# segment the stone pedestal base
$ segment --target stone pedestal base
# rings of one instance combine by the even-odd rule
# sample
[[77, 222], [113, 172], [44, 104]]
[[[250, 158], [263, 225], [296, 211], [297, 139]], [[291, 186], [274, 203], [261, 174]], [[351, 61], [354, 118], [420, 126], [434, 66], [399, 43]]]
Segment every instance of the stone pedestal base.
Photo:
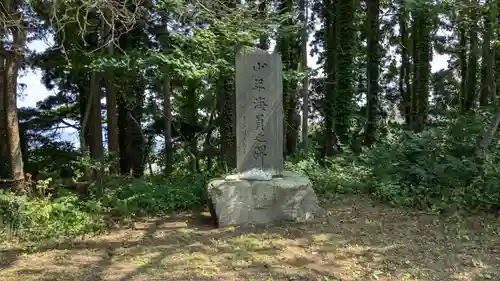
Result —
[[285, 172], [282, 178], [274, 178], [267, 181], [245, 180], [226, 180], [222, 179], [212, 180], [208, 186], [208, 193], [212, 203], [211, 212], [220, 227], [235, 225], [266, 224], [287, 220], [291, 220], [301, 222], [311, 219], [318, 208], [318, 202], [317, 197], [312, 187], [311, 181], [307, 178], [291, 172]]

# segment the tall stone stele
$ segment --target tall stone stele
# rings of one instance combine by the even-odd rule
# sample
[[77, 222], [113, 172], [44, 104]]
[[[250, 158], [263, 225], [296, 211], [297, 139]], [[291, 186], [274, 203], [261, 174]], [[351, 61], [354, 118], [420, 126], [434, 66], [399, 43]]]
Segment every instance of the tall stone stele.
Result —
[[223, 179], [212, 180], [208, 186], [208, 191], [211, 201], [211, 212], [218, 226], [258, 224], [266, 224], [284, 220], [303, 221], [310, 219], [318, 207], [318, 201], [309, 178], [292, 173], [284, 171], [283, 146], [283, 93], [282, 82], [283, 78], [281, 58], [278, 54], [271, 54], [258, 48], [243, 47], [236, 53], [236, 120], [237, 150], [237, 174], [228, 176]]
[[237, 172], [241, 174], [253, 170], [261, 170], [275, 177], [282, 176], [284, 167], [283, 150], [283, 94], [282, 81], [283, 77], [281, 57], [277, 54], [270, 54], [266, 51], [256, 48], [243, 48], [236, 54], [236, 109], [237, 155]]

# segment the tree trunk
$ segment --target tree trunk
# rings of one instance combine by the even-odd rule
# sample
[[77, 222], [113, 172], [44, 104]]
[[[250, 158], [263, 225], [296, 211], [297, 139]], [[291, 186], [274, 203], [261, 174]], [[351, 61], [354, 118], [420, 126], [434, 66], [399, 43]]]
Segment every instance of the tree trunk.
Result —
[[[80, 112], [81, 116], [79, 138], [80, 142], [80, 146], [81, 156], [85, 158], [89, 156], [89, 148], [90, 138], [89, 123], [92, 105], [92, 97], [88, 91], [81, 89], [79, 94], [80, 102], [79, 100], [80, 106]], [[84, 176], [85, 180], [90, 181], [92, 178], [91, 170], [87, 167], [85, 167]]]
[[483, 37], [482, 56], [481, 83], [480, 106], [487, 106], [494, 96], [496, 92], [496, 88], [494, 68], [495, 62], [495, 42], [491, 42], [494, 37], [495, 26], [495, 22], [497, 17], [497, 12], [495, 3], [491, 0], [489, 0], [487, 4], [489, 8], [484, 21], [485, 29]]
[[165, 153], [165, 169], [164, 171], [165, 175], [169, 175], [172, 170], [172, 159], [173, 155], [171, 121], [172, 116], [171, 111], [171, 90], [170, 79], [165, 75], [163, 82], [163, 113], [164, 123]]
[[120, 169], [120, 173], [123, 175], [129, 175], [132, 165], [130, 162], [130, 157], [128, 153], [130, 147], [129, 142], [130, 142], [129, 138], [128, 119], [128, 114], [126, 93], [121, 92], [118, 98], [118, 121], [119, 135]]
[[[0, 139], [7, 140], [7, 130], [6, 123], [7, 125], [6, 116], [6, 108], [4, 102], [6, 99], [6, 89], [4, 81], [5, 75], [5, 63], [6, 51], [4, 48], [3, 40], [0, 40], [0, 50], [1, 54], [0, 59]], [[8, 145], [7, 141], [2, 141], [0, 144], [0, 178], [8, 178], [9, 176], [8, 149]]]
[[[102, 127], [101, 104], [101, 89], [99, 81], [99, 74], [96, 72], [91, 72], [90, 87], [91, 104], [88, 127], [89, 125], [89, 145], [90, 155], [93, 160], [102, 165], [104, 151], [103, 146]], [[96, 181], [100, 182], [102, 175], [102, 169], [100, 168], [98, 169], [94, 169], [94, 177]]]
[[335, 130], [336, 108], [336, 97], [335, 86], [336, 74], [337, 53], [335, 19], [334, 15], [335, 11], [336, 2], [332, 0], [324, 0], [323, 8], [324, 34], [325, 69], [326, 78], [324, 84], [323, 114], [325, 119], [323, 131], [323, 136], [324, 140], [320, 160], [324, 160], [326, 157], [330, 157], [335, 154], [337, 143], [337, 139]]
[[401, 46], [401, 62], [399, 82], [399, 88], [402, 100], [402, 105], [401, 107], [406, 124], [410, 126], [411, 120], [411, 100], [410, 102], [411, 94], [410, 75], [411, 73], [409, 55], [410, 44], [409, 42], [407, 21], [408, 13], [405, 8], [402, 0], [399, 8], [399, 23]]
[[497, 41], [496, 45], [494, 47], [494, 52], [493, 56], [495, 57], [494, 72], [494, 77], [495, 89], [497, 89], [493, 92], [496, 93], [492, 98], [494, 104], [498, 104], [497, 100], [500, 95], [500, 45], [498, 42], [500, 42], [500, 31], [497, 36]]
[[337, 74], [335, 84], [336, 100], [336, 112], [335, 131], [341, 143], [345, 144], [349, 143], [351, 139], [350, 134], [350, 121], [353, 110], [353, 95], [354, 89], [353, 85], [354, 67], [354, 59], [357, 49], [357, 40], [356, 36], [357, 28], [354, 21], [356, 10], [356, 5], [359, 4], [352, 0], [342, 0], [337, 2], [336, 11], [336, 43], [339, 49], [337, 59], [336, 70]]
[[234, 128], [236, 124], [235, 115], [236, 105], [233, 90], [231, 78], [222, 75], [217, 82], [217, 91], [219, 119], [218, 121], [220, 130], [221, 169], [230, 170], [236, 167], [236, 137]]
[[[261, 1], [258, 6], [258, 8], [261, 19], [266, 19], [267, 15], [267, 1], [269, 0], [259, 0]], [[259, 42], [258, 46], [260, 49], [267, 50], [269, 49], [269, 44], [268, 35], [266, 34], [262, 34], [259, 40]]]
[[[187, 89], [184, 94], [185, 100], [185, 106], [181, 110], [181, 115], [182, 119], [186, 121], [189, 125], [193, 127], [197, 127], [198, 122], [199, 118], [198, 109], [198, 99], [196, 93], [196, 91], [199, 86], [199, 81], [191, 80], [187, 82]], [[199, 164], [198, 141], [196, 132], [192, 131], [184, 135], [184, 139], [186, 143], [185, 147], [191, 161], [190, 164], [190, 169], [193, 174], [199, 171]]]
[[[466, 31], [464, 27], [460, 26], [459, 29], [459, 44], [460, 48], [458, 58], [460, 69], [460, 78], [461, 76], [460, 83], [459, 96], [458, 100], [459, 100], [460, 107], [462, 111], [466, 111], [465, 108], [465, 103], [467, 92], [467, 51], [466, 53], [467, 46], [467, 42]], [[459, 22], [459, 25], [465, 24]]]
[[476, 102], [477, 80], [478, 49], [477, 23], [477, 17], [478, 12], [476, 6], [470, 8], [471, 19], [470, 23], [469, 34], [469, 53], [467, 69], [466, 86], [465, 107], [465, 111], [470, 111], [474, 106]]
[[431, 56], [431, 41], [430, 37], [431, 25], [428, 13], [426, 10], [420, 10], [414, 13], [413, 18], [413, 42], [414, 46], [413, 53], [414, 68], [413, 66], [414, 76], [412, 98], [412, 112], [414, 115], [415, 121], [413, 125], [413, 129], [418, 132], [423, 130], [426, 122], [428, 112], [429, 84], [431, 68], [430, 64]]
[[[307, 151], [309, 147], [308, 139], [309, 104], [309, 73], [305, 73], [305, 75], [302, 81], [301, 93], [302, 101], [302, 129], [301, 127], [302, 135], [302, 146], [305, 151]], [[300, 0], [300, 20], [302, 24], [301, 35], [301, 61], [302, 71], [307, 72], [308, 70], [308, 59], [307, 46], [309, 37], [308, 30], [308, 18], [307, 16], [308, 4], [307, 0]]]
[[374, 143], [377, 126], [378, 109], [379, 73], [379, 48], [380, 50], [379, 41], [379, 7], [380, 3], [379, 0], [366, 0], [367, 9], [367, 13], [365, 25], [367, 34], [367, 87], [367, 123], [365, 133], [365, 145], [370, 146]]
[[[108, 74], [107, 77], [106, 101], [107, 113], [107, 135], [108, 151], [112, 158], [113, 162], [110, 168], [110, 173], [119, 173], [120, 170], [119, 163], [120, 162], [115, 158], [119, 156], [118, 116], [117, 101], [116, 90], [114, 85], [113, 76], [112, 74]], [[103, 22], [103, 30], [105, 35], [109, 36], [107, 40], [108, 48], [108, 53], [111, 57], [114, 53], [114, 34], [112, 31], [114, 27], [113, 25], [114, 21], [111, 14], [109, 10], [106, 10], [106, 14], [107, 22]]]
[[[23, 55], [27, 36], [27, 32], [20, 22], [20, 24], [12, 28], [13, 32], [13, 42], [11, 51], [7, 53], [4, 81], [6, 122], [8, 150], [8, 158], [10, 177], [16, 182], [21, 184], [24, 180], [24, 175], [22, 155], [20, 143], [19, 124], [17, 112], [17, 81], [18, 73]], [[15, 16], [22, 22], [22, 16], [19, 14]]]

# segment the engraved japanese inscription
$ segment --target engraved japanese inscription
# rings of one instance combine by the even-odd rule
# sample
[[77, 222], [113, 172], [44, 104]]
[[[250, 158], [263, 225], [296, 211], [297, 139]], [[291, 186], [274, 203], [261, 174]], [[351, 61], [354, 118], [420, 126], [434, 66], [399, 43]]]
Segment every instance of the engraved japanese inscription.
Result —
[[241, 173], [255, 168], [270, 172], [276, 176], [280, 176], [283, 171], [283, 119], [282, 96], [282, 65], [280, 56], [257, 48], [244, 48], [236, 54], [236, 98], [237, 110], [236, 114], [237, 120], [236, 124], [237, 146], [237, 171]]

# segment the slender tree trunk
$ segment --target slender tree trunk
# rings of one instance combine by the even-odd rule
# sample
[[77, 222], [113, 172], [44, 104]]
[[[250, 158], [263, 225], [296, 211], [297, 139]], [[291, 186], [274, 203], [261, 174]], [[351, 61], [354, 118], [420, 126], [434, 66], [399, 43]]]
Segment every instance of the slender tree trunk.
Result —
[[413, 67], [414, 75], [412, 98], [412, 112], [415, 118], [413, 129], [418, 132], [423, 130], [426, 122], [428, 111], [429, 88], [431, 67], [430, 65], [431, 57], [431, 24], [428, 10], [420, 10], [413, 14], [413, 40], [414, 48], [413, 53], [414, 69]]
[[[127, 111], [127, 124], [128, 140], [127, 144], [129, 148], [128, 157], [129, 155], [129, 163], [131, 163], [131, 172], [134, 177], [142, 177], [145, 169], [145, 162], [146, 158], [144, 153], [145, 149], [145, 137], [142, 131], [142, 120], [144, 104], [144, 85], [140, 82], [133, 89], [131, 96], [133, 96], [135, 100], [133, 108]], [[136, 77], [137, 81], [142, 81], [141, 80], [141, 74], [137, 72]]]
[[[143, 108], [144, 96], [142, 85], [135, 85], [121, 94], [118, 100], [118, 120], [119, 134], [120, 156], [120, 169], [122, 174], [132, 177], [140, 177], [143, 175], [145, 167], [144, 147], [145, 139], [142, 132], [141, 121], [142, 112]], [[135, 97], [133, 101], [131, 101], [131, 97]], [[136, 81], [141, 79], [139, 76]]]
[[478, 49], [477, 23], [478, 12], [475, 6], [470, 8], [471, 19], [470, 23], [469, 36], [469, 40], [470, 46], [467, 70], [466, 84], [465, 109], [466, 111], [470, 111], [474, 106], [476, 102], [477, 80]]
[[[308, 140], [308, 135], [309, 107], [309, 75], [310, 74], [306, 73], [302, 81], [301, 95], [302, 97], [302, 139], [303, 149], [307, 151], [309, 147]], [[308, 19], [307, 14], [308, 8], [308, 4], [307, 0], [300, 0], [300, 8], [301, 12], [300, 14], [302, 26], [301, 33], [301, 64], [303, 72], [308, 70], [308, 59], [307, 46], [309, 37], [308, 30]]]
[[337, 2], [336, 13], [336, 43], [339, 47], [337, 58], [336, 70], [337, 74], [335, 83], [337, 99], [336, 104], [336, 126], [335, 130], [340, 140], [344, 144], [349, 143], [351, 139], [350, 135], [351, 119], [353, 108], [353, 96], [354, 89], [353, 85], [354, 69], [354, 58], [356, 55], [358, 42], [356, 37], [357, 29], [354, 20], [357, 6], [360, 2], [351, 0], [341, 0]]
[[[82, 156], [89, 156], [89, 152], [88, 154], [90, 140], [89, 135], [89, 122], [92, 105], [92, 96], [88, 93], [82, 91], [78, 94], [80, 94], [80, 110], [81, 114], [80, 129], [80, 149]], [[86, 98], [82, 97], [86, 94]]]
[[130, 137], [128, 121], [127, 96], [127, 92], [121, 92], [118, 98], [118, 117], [119, 139], [120, 165], [120, 173], [123, 175], [129, 175], [131, 171], [132, 167], [129, 151], [130, 147]]
[[[4, 101], [6, 100], [6, 89], [4, 81], [6, 69], [5, 68], [5, 60], [6, 52], [4, 48], [3, 40], [0, 40], [0, 50], [1, 54], [0, 59], [0, 139], [7, 140], [7, 133], [6, 109]], [[7, 141], [2, 141], [0, 144], [0, 178], [8, 178], [9, 176], [8, 149], [8, 145]]]
[[[494, 82], [496, 90], [493, 92], [495, 93], [493, 97], [492, 97], [494, 105], [495, 104], [499, 104], [497, 100], [500, 95], [500, 42], [500, 31], [498, 31], [497, 34], [496, 39], [496, 43], [494, 43], [494, 48], [493, 57], [495, 57], [494, 71]], [[500, 5], [496, 5], [497, 13], [497, 17], [500, 21]]]
[[[102, 127], [101, 104], [101, 90], [99, 80], [99, 74], [96, 72], [91, 73], [90, 88], [90, 96], [92, 97], [91, 104], [89, 120], [89, 145], [90, 155], [93, 160], [102, 165], [104, 151], [103, 146]], [[103, 170], [99, 169], [94, 169], [94, 176], [96, 181], [100, 182], [102, 175]]]
[[225, 170], [231, 170], [236, 167], [236, 137], [234, 127], [235, 129], [235, 113], [236, 107], [235, 98], [233, 94], [232, 79], [226, 76], [219, 77], [217, 89], [219, 119], [218, 121], [221, 132], [220, 134], [221, 162], [221, 168]]
[[[298, 113], [298, 105], [299, 95], [298, 80], [296, 79], [290, 78], [288, 79], [283, 79], [283, 109], [284, 113], [283, 128], [284, 128], [283, 135], [283, 151], [285, 156], [290, 156], [296, 154], [299, 136], [300, 122], [300, 116]], [[287, 29], [279, 28], [276, 49], [281, 55], [284, 69], [295, 70], [299, 69], [301, 56], [300, 55], [301, 50], [299, 34], [293, 34], [286, 30]], [[294, 2], [291, 0], [281, 1], [278, 8], [281, 13], [293, 12], [294, 8]], [[294, 18], [288, 18], [283, 26], [291, 26], [298, 23]]]
[[402, 110], [406, 125], [410, 125], [411, 121], [411, 100], [410, 102], [411, 94], [410, 75], [411, 73], [409, 56], [409, 52], [410, 46], [408, 34], [408, 27], [407, 22], [408, 12], [407, 12], [403, 2], [401, 0], [399, 10], [399, 23], [401, 46], [401, 61], [399, 84], [399, 88], [402, 100]]
[[[187, 121], [188, 124], [195, 127], [198, 122], [198, 101], [196, 91], [199, 86], [199, 81], [188, 81], [188, 85], [187, 90], [184, 95], [185, 96], [186, 106], [182, 112], [183, 119]], [[191, 134], [185, 136], [187, 144], [186, 149], [191, 159], [191, 171], [193, 174], [199, 171], [199, 160], [198, 141], [196, 132], [189, 133]]]
[[467, 51], [467, 44], [466, 29], [463, 25], [466, 23], [458, 22], [459, 28], [459, 44], [460, 48], [458, 56], [458, 60], [460, 68], [460, 78], [461, 76], [460, 83], [459, 96], [458, 100], [462, 111], [466, 111], [465, 106], [465, 102], [467, 94], [467, 54], [466, 49]]
[[[117, 97], [113, 79], [113, 73], [107, 75], [106, 104], [107, 110], [107, 135], [108, 151], [114, 161], [109, 169], [113, 173], [119, 173], [120, 169], [118, 159], [115, 158], [119, 156], [119, 145], [118, 124], [118, 120]], [[108, 22], [104, 22], [103, 27], [104, 35], [110, 36], [106, 39], [107, 43], [108, 55], [112, 56], [114, 53], [114, 35], [113, 31], [114, 27], [114, 20], [112, 15], [109, 10], [106, 10], [106, 17]]]
[[21, 183], [24, 181], [24, 176], [23, 163], [20, 140], [19, 125], [17, 110], [17, 81], [18, 73], [23, 55], [27, 36], [27, 32], [22, 23], [22, 15], [19, 14], [15, 16], [19, 19], [19, 25], [12, 28], [13, 32], [13, 42], [11, 50], [7, 55], [5, 71], [4, 87], [5, 95], [6, 128], [7, 130], [8, 156], [9, 169], [11, 178], [16, 182]]
[[367, 146], [371, 146], [375, 140], [375, 135], [377, 127], [378, 106], [379, 76], [379, 54], [380, 50], [379, 41], [379, 14], [380, 4], [379, 0], [366, 0], [367, 9], [367, 13], [365, 25], [367, 33], [367, 87], [368, 85], [367, 94], [367, 124], [365, 132], [365, 143]]
[[172, 167], [172, 157], [173, 155], [171, 121], [171, 90], [170, 79], [165, 75], [163, 82], [163, 111], [164, 123], [165, 153], [165, 168], [164, 172], [166, 176], [171, 173]]
[[[260, 0], [260, 2], [258, 6], [259, 12], [261, 18], [264, 19], [267, 17], [267, 1], [269, 0]], [[267, 33], [260, 36], [262, 37], [260, 37], [258, 46], [260, 49], [267, 50], [269, 49], [269, 42]]]
[[495, 61], [495, 42], [491, 42], [494, 37], [495, 23], [497, 16], [496, 4], [491, 0], [486, 3], [489, 9], [484, 21], [485, 29], [483, 37], [482, 56], [481, 83], [480, 106], [486, 106], [491, 101], [494, 96], [496, 92], [495, 77], [494, 69]]
[[334, 156], [337, 146], [337, 136], [335, 130], [336, 108], [336, 94], [335, 90], [337, 54], [336, 35], [337, 34], [335, 13], [337, 3], [332, 0], [323, 0], [323, 7], [324, 35], [325, 69], [324, 91], [323, 112], [325, 120], [323, 131], [323, 136], [324, 140], [320, 160], [324, 160], [326, 157]]
[[410, 125], [413, 130], [418, 131], [417, 126], [418, 104], [418, 90], [420, 78], [420, 73], [418, 70], [419, 63], [420, 63], [418, 46], [420, 39], [419, 22], [420, 20], [418, 15], [413, 15], [417, 13], [412, 13], [411, 32], [411, 38], [412, 50], [411, 55], [412, 59], [411, 72], [411, 81], [410, 106]]

